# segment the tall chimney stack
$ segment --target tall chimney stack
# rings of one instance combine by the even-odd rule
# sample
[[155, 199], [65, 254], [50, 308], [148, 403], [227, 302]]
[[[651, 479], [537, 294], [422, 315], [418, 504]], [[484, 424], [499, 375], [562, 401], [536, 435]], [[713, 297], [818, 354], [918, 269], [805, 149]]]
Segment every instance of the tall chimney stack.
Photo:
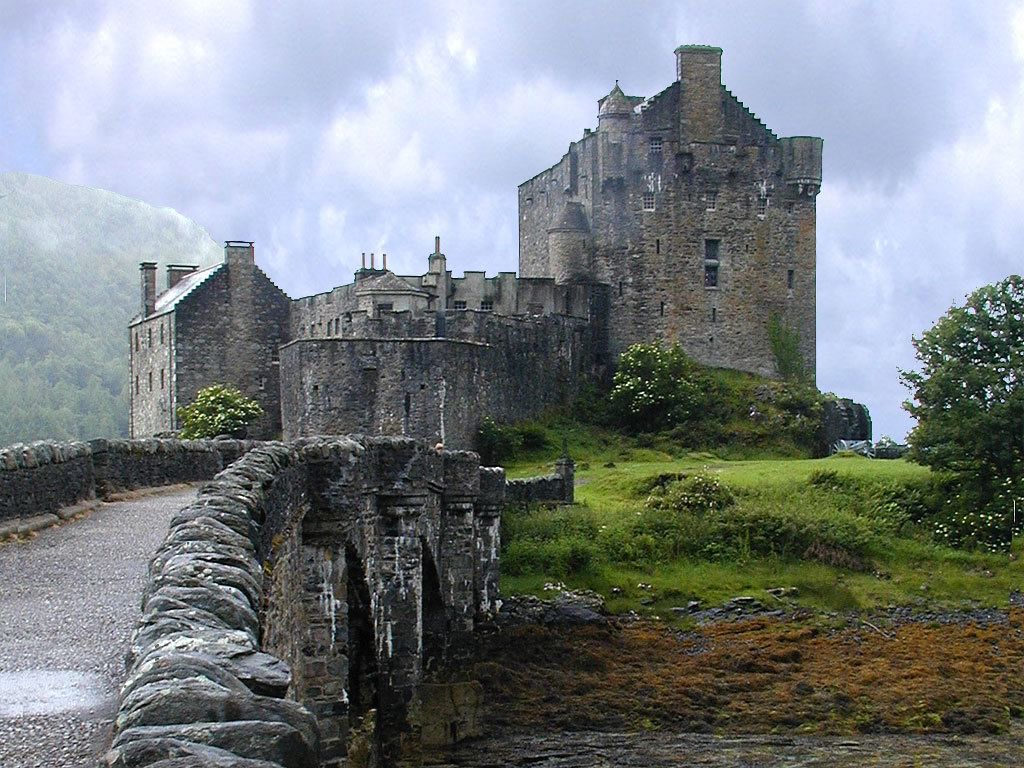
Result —
[[142, 313], [144, 317], [150, 315], [155, 311], [156, 297], [156, 284], [157, 262], [140, 262], [141, 280], [141, 303]]
[[435, 236], [435, 249], [434, 253], [437, 254], [441, 253], [440, 246], [440, 236], [438, 235], [439, 236]]
[[382, 267], [386, 272], [387, 268], [387, 255], [386, 253], [382, 253]]

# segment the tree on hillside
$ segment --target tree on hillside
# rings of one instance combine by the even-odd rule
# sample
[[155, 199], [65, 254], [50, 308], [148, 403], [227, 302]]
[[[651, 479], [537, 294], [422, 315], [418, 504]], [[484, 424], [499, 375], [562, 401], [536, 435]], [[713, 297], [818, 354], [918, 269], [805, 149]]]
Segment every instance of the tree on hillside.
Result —
[[257, 419], [263, 414], [263, 410], [256, 400], [246, 397], [237, 389], [223, 385], [212, 385], [199, 391], [195, 399], [190, 405], [178, 408], [178, 416], [181, 423], [181, 437], [188, 439], [212, 437], [225, 434], [241, 436], [247, 426]]
[[678, 344], [667, 348], [656, 344], [635, 344], [627, 349], [619, 359], [608, 401], [610, 414], [614, 423], [634, 431], [655, 431], [667, 429], [690, 420], [702, 410], [707, 394], [700, 375], [700, 367], [686, 355]]
[[909, 436], [914, 458], [928, 466], [953, 473], [957, 483], [960, 512], [1006, 518], [1021, 487], [1024, 467], [1024, 388], [1021, 381], [1024, 374], [1024, 278], [1013, 275], [995, 284], [983, 287], [968, 296], [963, 307], [953, 306], [934, 326], [913, 341], [921, 370], [901, 372], [901, 379], [910, 390], [912, 399], [903, 406], [918, 422]]

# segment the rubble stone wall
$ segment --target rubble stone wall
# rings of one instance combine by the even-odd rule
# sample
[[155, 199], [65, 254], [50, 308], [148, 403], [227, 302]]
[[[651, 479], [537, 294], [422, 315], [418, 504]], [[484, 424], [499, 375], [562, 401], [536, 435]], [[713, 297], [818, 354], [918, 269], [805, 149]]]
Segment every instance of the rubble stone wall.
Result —
[[417, 764], [425, 731], [431, 744], [440, 732], [469, 736], [472, 723], [460, 709], [455, 727], [422, 710], [420, 684], [426, 672], [459, 654], [475, 624], [496, 606], [500, 519], [505, 484], [502, 469], [480, 467], [475, 453], [438, 450], [425, 441], [401, 438], [339, 437], [260, 444], [202, 488], [193, 502], [172, 519], [166, 540], [152, 559], [142, 612], [127, 654], [129, 672], [105, 765], [125, 768], [181, 758], [200, 764], [233, 764], [242, 759], [290, 768], [343, 765], [351, 729], [375, 708], [368, 728], [374, 765]]
[[154, 438], [141, 440], [97, 440], [71, 443], [41, 442], [14, 445], [0, 449], [0, 521], [56, 513], [60, 508], [120, 491], [209, 479], [255, 445], [254, 441], [175, 440]]

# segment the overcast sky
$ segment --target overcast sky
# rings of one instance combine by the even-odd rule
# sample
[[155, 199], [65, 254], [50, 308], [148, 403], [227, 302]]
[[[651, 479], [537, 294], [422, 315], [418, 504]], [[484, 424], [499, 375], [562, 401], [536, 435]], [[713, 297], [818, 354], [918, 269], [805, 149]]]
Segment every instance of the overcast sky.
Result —
[[1024, 246], [1024, 6], [1008, 2], [749, 2], [467, 2], [309, 2], [49, 0], [0, 0], [0, 170], [23, 171], [114, 191], [177, 210], [206, 227], [215, 239], [254, 239], [258, 262], [293, 297], [349, 282], [362, 251], [389, 252], [389, 265], [398, 272], [421, 273], [438, 233], [452, 269], [514, 270], [517, 266], [516, 185], [560, 159], [570, 142], [596, 123], [596, 102], [618, 78], [628, 94], [651, 96], [674, 79], [674, 47], [685, 42], [722, 46], [724, 83], [780, 136], [808, 134], [825, 138], [824, 183], [818, 202], [818, 385], [869, 404], [876, 433], [902, 437], [912, 424], [899, 405], [906, 395], [896, 370], [914, 363], [910, 340], [972, 289], [1019, 271]]

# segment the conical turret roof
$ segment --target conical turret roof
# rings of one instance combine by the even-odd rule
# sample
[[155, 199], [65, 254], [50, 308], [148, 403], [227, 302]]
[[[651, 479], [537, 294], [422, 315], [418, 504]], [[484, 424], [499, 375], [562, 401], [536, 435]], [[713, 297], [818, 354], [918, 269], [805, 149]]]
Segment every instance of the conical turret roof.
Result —
[[626, 96], [620, 87], [617, 79], [610, 93], [599, 101], [599, 116], [602, 117], [612, 115], [627, 115], [631, 113], [633, 105], [629, 97]]

